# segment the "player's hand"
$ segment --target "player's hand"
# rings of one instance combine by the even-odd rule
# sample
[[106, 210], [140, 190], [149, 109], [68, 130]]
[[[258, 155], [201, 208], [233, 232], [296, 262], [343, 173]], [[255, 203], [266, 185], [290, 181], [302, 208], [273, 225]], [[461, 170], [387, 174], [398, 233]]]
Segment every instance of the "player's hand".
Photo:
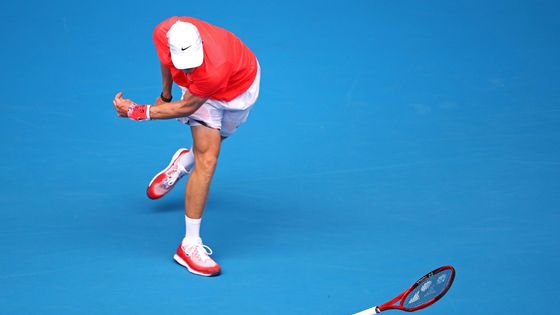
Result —
[[113, 103], [117, 112], [118, 116], [123, 117], [128, 117], [133, 120], [139, 121], [150, 120], [150, 109], [151, 105], [139, 105], [128, 99], [124, 99], [122, 96], [122, 92], [118, 92], [114, 98]]
[[155, 106], [163, 104], [168, 103], [168, 102], [162, 99], [161, 95], [157, 97], [154, 103], [154, 107]]
[[119, 117], [128, 117], [128, 107], [135, 103], [134, 102], [128, 99], [124, 99], [123, 96], [122, 98], [123, 94], [122, 92], [118, 92], [113, 100], [113, 103]]
[[159, 106], [157, 105], [165, 104], [166, 102], [162, 100], [160, 96], [158, 96], [155, 101], [154, 104], [154, 106]]

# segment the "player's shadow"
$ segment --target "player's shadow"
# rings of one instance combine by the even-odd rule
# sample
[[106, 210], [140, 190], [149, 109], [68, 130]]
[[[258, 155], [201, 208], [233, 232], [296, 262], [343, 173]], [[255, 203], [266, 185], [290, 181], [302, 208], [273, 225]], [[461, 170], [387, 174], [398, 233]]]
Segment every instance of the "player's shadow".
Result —
[[157, 200], [153, 200], [149, 208], [151, 212], [158, 213], [179, 212], [184, 211], [184, 197], [180, 195], [172, 196], [165, 196], [162, 198]]
[[[280, 205], [273, 205], [265, 200], [256, 200], [252, 198], [244, 198], [235, 194], [217, 191], [210, 193], [204, 214], [203, 225], [201, 229], [203, 240], [215, 249], [220, 256], [238, 255], [260, 250], [278, 238], [282, 231], [274, 222], [278, 222], [272, 218]], [[184, 195], [179, 193], [166, 196], [158, 200], [153, 200], [149, 208], [150, 213], [168, 214], [172, 212], [180, 213], [184, 211]], [[175, 226], [181, 226], [181, 230], [174, 233], [182, 235], [183, 231], [182, 223]]]
[[[156, 200], [152, 200], [151, 204], [149, 208], [151, 212], [156, 213], [183, 212], [185, 211], [185, 205], [184, 194], [180, 193], [176, 193], [172, 193]], [[221, 199], [219, 195], [211, 193], [207, 201], [206, 209], [220, 209], [221, 205]]]
[[266, 251], [275, 240], [281, 238], [278, 234], [282, 234], [282, 229], [277, 228], [277, 221], [273, 219], [273, 214], [280, 210], [275, 208], [279, 205], [273, 205], [265, 198], [262, 200], [248, 199], [231, 193], [214, 199], [213, 202], [209, 203], [208, 210], [212, 212], [212, 216], [208, 219], [204, 228], [205, 238], [213, 244], [216, 249], [217, 254], [223, 257], [248, 257], [256, 252]]

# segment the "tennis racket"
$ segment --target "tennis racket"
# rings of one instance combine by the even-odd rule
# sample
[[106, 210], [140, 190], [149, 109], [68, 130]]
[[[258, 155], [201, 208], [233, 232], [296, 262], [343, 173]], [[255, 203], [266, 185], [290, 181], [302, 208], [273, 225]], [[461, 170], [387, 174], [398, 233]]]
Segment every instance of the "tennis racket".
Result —
[[391, 300], [381, 305], [364, 310], [353, 315], [370, 315], [377, 314], [383, 311], [395, 309], [410, 312], [416, 311], [428, 307], [444, 296], [451, 286], [454, 280], [455, 274], [455, 269], [451, 266], [443, 266], [429, 273], [417, 281], [409, 288]]

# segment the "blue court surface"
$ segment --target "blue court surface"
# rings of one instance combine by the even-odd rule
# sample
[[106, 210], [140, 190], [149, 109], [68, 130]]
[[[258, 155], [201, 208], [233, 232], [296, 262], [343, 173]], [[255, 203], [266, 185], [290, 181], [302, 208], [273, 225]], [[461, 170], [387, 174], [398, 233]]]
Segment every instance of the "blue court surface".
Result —
[[[444, 298], [419, 314], [555, 314], [548, 304], [560, 295], [560, 214], [560, 6], [557, 1], [197, 1], [30, 1], [3, 2], [0, 10], [1, 130], [0, 314], [349, 314], [387, 301], [432, 269], [449, 264], [458, 269], [454, 285]], [[224, 144], [203, 222], [202, 234], [224, 272], [213, 278], [194, 276], [171, 259], [184, 234], [183, 181], [171, 194], [156, 202], [146, 198], [145, 189], [152, 176], [166, 165], [177, 148], [191, 146], [190, 130], [174, 120], [139, 123], [117, 118], [111, 100], [118, 90], [138, 102], [152, 103], [161, 91], [161, 76], [152, 37], [154, 25], [173, 15], [194, 16], [234, 31], [257, 55], [262, 67], [261, 96], [247, 123]]]

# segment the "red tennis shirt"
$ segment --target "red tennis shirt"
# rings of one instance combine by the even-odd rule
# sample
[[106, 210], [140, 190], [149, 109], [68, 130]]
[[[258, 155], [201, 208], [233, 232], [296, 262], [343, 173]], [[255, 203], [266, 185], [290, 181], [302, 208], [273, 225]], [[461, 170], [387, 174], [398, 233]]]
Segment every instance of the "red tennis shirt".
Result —
[[[251, 50], [234, 34], [224, 29], [194, 18], [176, 16], [167, 19], [156, 26], [153, 34], [153, 38], [160, 61], [170, 69], [173, 80], [176, 84], [187, 88], [191, 94], [201, 97], [218, 100], [230, 101], [245, 92], [252, 85], [257, 73], [257, 59]], [[191, 73], [187, 74], [183, 71], [174, 67], [172, 62], [168, 44], [167, 33], [173, 24], [178, 21], [188, 22], [195, 25], [199, 32], [203, 42], [204, 59], [202, 65], [194, 69]]]

